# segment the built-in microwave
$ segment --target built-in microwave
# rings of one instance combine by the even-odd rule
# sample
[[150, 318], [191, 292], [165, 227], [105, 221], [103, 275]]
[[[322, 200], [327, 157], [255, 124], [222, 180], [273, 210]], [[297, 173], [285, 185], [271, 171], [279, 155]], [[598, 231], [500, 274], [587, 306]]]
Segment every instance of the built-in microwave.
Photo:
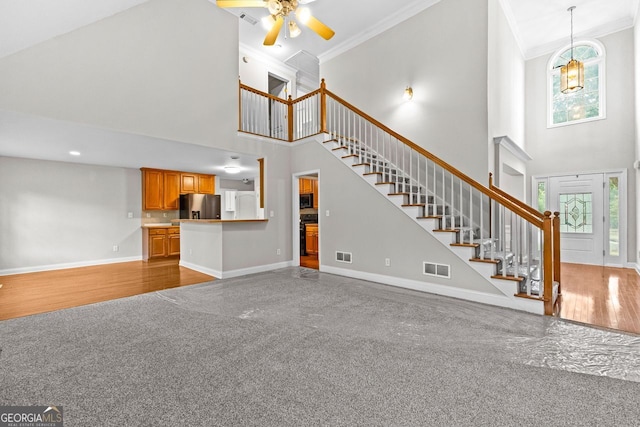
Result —
[[313, 195], [314, 194], [311, 193], [307, 194], [300, 194], [300, 207], [301, 209], [306, 208], [312, 208], [313, 206]]

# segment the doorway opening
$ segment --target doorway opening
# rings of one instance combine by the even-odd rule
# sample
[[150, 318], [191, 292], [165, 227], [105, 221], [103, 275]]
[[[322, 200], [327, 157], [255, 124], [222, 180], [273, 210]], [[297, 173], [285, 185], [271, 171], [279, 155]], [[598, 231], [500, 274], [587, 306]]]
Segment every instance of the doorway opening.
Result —
[[318, 211], [319, 203], [319, 181], [317, 172], [312, 174], [307, 174], [297, 177], [298, 183], [298, 197], [299, 219], [300, 233], [299, 248], [300, 266], [319, 270], [320, 241], [320, 228]]
[[[272, 138], [285, 139], [288, 130], [284, 125], [287, 121], [287, 113], [285, 108], [283, 108], [283, 104], [272, 99], [268, 103], [269, 113], [269, 125], [270, 135]], [[288, 85], [289, 81], [272, 73], [268, 73], [268, 93], [278, 98], [286, 100], [288, 96]]]

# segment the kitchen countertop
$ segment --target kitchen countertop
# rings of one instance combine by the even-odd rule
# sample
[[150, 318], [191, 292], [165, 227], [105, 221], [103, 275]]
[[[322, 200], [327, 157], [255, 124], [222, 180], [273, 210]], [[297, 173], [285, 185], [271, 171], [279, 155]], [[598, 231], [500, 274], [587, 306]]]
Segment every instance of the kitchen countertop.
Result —
[[165, 223], [149, 223], [151, 224], [146, 224], [142, 225], [142, 228], [166, 228], [179, 227], [179, 224]]
[[209, 219], [194, 220], [190, 219], [181, 219], [180, 222], [191, 223], [232, 223], [255, 222], [268, 222], [268, 219], [247, 219], [231, 220]]

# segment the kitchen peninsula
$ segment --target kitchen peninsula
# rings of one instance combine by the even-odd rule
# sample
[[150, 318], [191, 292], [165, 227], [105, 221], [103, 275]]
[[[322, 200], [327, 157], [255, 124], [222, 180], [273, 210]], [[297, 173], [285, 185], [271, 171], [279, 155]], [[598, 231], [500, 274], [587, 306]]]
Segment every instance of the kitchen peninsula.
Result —
[[196, 220], [180, 219], [180, 265], [221, 279], [248, 273], [252, 266], [256, 265], [255, 260], [247, 260], [246, 255], [247, 251], [246, 242], [252, 241], [251, 235], [264, 230], [267, 225], [268, 219], [222, 220]]

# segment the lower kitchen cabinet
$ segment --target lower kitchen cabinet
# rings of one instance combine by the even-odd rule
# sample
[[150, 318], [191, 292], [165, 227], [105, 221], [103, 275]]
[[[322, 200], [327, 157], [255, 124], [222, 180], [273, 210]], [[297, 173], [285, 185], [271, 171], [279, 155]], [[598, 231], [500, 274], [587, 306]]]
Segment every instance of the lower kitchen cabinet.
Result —
[[146, 261], [152, 258], [161, 258], [171, 256], [175, 256], [180, 254], [180, 231], [179, 227], [159, 227], [149, 228], [145, 227], [143, 234], [143, 259]]
[[306, 224], [306, 252], [309, 254], [314, 254], [314, 255], [318, 253], [318, 226], [314, 224]]

